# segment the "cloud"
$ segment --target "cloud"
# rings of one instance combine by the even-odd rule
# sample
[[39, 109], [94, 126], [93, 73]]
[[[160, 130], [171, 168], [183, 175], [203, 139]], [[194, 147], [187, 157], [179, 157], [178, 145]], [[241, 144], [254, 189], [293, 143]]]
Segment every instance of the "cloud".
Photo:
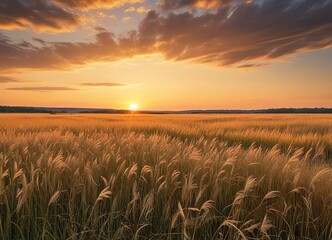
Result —
[[6, 90], [10, 90], [27, 91], [70, 91], [77, 90], [77, 89], [65, 87], [14, 87], [12, 88], [6, 88]]
[[131, 20], [133, 18], [129, 17], [123, 17], [121, 21], [123, 22], [127, 22]]
[[81, 83], [82, 86], [89, 86], [96, 87], [103, 86], [112, 87], [116, 87], [127, 86], [127, 84], [116, 83], [104, 82], [103, 83], [99, 82], [98, 83], [92, 82], [84, 82], [86, 83]]
[[179, 14], [171, 13], [165, 17], [151, 11], [140, 25], [141, 37], [153, 43], [157, 48], [167, 59], [180, 60], [188, 60], [199, 63], [209, 63], [219, 66], [257, 64], [299, 52], [328, 47], [332, 45], [332, 0], [291, 0], [287, 1], [273, 0], [267, 0], [248, 3], [243, 3], [233, 6], [221, 8], [216, 11], [198, 15], [189, 11]]
[[212, 8], [224, 6], [227, 6], [233, 3], [233, 4], [241, 2], [246, 2], [243, 0], [163, 0], [158, 3], [159, 7], [164, 10], [172, 10], [187, 7], [192, 8], [196, 7], [207, 8]]
[[53, 0], [53, 2], [57, 3], [63, 6], [71, 9], [82, 10], [102, 9], [109, 8], [107, 9], [115, 8], [123, 6], [127, 4], [141, 3], [145, 1], [143, 0]]
[[100, 32], [106, 32], [107, 30], [107, 29], [101, 26], [96, 26], [94, 29], [95, 31]]
[[80, 42], [76, 43], [66, 42], [47, 42], [43, 45], [38, 47], [26, 42], [18, 43], [14, 43], [8, 38], [0, 34], [0, 69], [3, 70], [28, 69], [69, 69], [79, 65], [83, 65], [90, 62], [103, 61], [114, 61], [122, 59], [123, 57], [135, 55], [134, 50], [126, 50], [130, 44], [125, 41], [122, 43], [116, 43], [113, 38], [113, 34], [105, 31], [106, 32], [98, 32], [95, 36], [95, 42]]
[[258, 63], [254, 64], [248, 63], [246, 64], [245, 64], [237, 66], [237, 68], [244, 69], [249, 69], [258, 67], [268, 65], [265, 63]]
[[140, 7], [136, 8], [136, 12], [141, 13], [147, 13], [152, 10], [149, 8], [147, 8], [143, 6]]
[[93, 62], [110, 62], [145, 54], [162, 53], [166, 59], [177, 61], [189, 61], [197, 63], [207, 63], [218, 66], [231, 66], [244, 68], [261, 66], [273, 60], [299, 52], [331, 47], [332, 43], [332, 0], [290, 0], [286, 1], [276, 0], [266, 0], [249, 3], [242, 3], [235, 6], [224, 7], [214, 11], [208, 11], [199, 15], [190, 11], [177, 14], [171, 13], [165, 16], [151, 10], [140, 23], [138, 29], [118, 37], [103, 28], [99, 28], [94, 41], [88, 42], [45, 42], [38, 47], [28, 42], [15, 43], [3, 35], [0, 35], [0, 70], [17, 69], [70, 69]]
[[147, 8], [143, 6], [140, 7], [136, 8], [136, 12], [141, 13], [146, 13], [152, 10], [149, 8]]
[[126, 13], [129, 12], [145, 13], [149, 12], [150, 11], [152, 10], [149, 8], [147, 8], [143, 6], [135, 8], [134, 6], [131, 6], [129, 7], [125, 10]]
[[27, 29], [37, 31], [41, 31], [60, 32], [72, 30], [83, 23], [90, 22], [97, 17], [110, 18], [115, 19], [115, 15], [107, 15], [101, 12], [97, 13], [93, 16], [81, 13], [78, 11], [87, 11], [95, 9], [108, 9], [120, 7], [126, 4], [142, 3], [145, 0], [67, 0], [0, 0], [0, 29], [10, 30], [15, 29]]
[[13, 83], [17, 82], [21, 82], [22, 81], [18, 79], [13, 77], [4, 76], [0, 76], [0, 83], [10, 83], [15, 82]]
[[103, 18], [116, 19], [117, 17], [113, 14], [110, 15], [105, 13], [105, 12], [100, 11], [100, 12], [97, 13], [97, 17]]
[[136, 8], [133, 6], [128, 7], [126, 10], [125, 8], [125, 12], [135, 12]]
[[55, 31], [72, 29], [74, 27], [78, 25], [79, 19], [78, 21], [79, 16], [73, 13], [54, 4], [53, 2], [44, 0], [31, 0], [27, 1], [13, 0], [1, 0], [0, 5], [0, 29], [19, 29], [32, 28], [38, 31], [45, 31], [43, 30]]

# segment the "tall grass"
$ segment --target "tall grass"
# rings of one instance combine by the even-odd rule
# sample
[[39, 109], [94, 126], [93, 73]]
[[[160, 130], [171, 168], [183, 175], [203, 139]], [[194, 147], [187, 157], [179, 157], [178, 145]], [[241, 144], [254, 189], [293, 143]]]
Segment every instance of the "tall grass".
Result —
[[0, 239], [332, 239], [332, 169], [330, 165], [332, 142], [332, 115], [190, 115], [186, 116], [118, 115], [0, 115]]

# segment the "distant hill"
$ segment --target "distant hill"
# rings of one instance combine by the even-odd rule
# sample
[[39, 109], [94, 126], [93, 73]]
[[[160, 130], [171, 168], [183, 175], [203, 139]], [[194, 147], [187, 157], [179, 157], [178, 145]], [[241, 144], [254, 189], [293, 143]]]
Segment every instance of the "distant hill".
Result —
[[[143, 110], [139, 111], [135, 111], [138, 113], [151, 114], [246, 114], [251, 113], [255, 114], [272, 113], [309, 113], [315, 114], [332, 113], [332, 108], [275, 108], [273, 109], [268, 109], [246, 110], [194, 110], [172, 111], [147, 111]], [[128, 110], [114, 109], [109, 109], [87, 108], [59, 108], [37, 107], [15, 106], [0, 106], [0, 113], [48, 113], [52, 114], [61, 113], [98, 113], [120, 114], [132, 113]]]

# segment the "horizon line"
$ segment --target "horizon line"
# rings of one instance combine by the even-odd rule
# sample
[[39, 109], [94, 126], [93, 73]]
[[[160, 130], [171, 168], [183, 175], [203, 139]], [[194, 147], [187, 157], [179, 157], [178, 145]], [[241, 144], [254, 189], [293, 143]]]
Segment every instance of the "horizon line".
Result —
[[[280, 107], [260, 108], [244, 109], [236, 108], [232, 109], [220, 108], [216, 108], [194, 109], [196, 108], [188, 109], [175, 110], [165, 109], [140, 109], [134, 111], [136, 112], [186, 112], [197, 111], [201, 112], [208, 111], [244, 111], [242, 112], [249, 111], [258, 111], [281, 110], [319, 110], [317, 109], [324, 110], [332, 110], [332, 106], [330, 107]], [[48, 107], [50, 106], [45, 107], [37, 106], [15, 105], [0, 105], [0, 108], [23, 108], [44, 109], [44, 110], [51, 109], [49, 110], [55, 109], [59, 109], [86, 110], [94, 110], [99, 111], [97, 110], [108, 111], [131, 111], [130, 109], [118, 108], [111, 108], [89, 107]]]

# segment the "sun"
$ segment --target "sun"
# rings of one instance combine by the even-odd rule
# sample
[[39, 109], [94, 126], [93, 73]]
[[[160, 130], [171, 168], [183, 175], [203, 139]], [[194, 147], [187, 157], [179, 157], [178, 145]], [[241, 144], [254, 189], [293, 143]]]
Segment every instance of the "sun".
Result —
[[131, 104], [129, 108], [131, 111], [136, 111], [138, 108], [137, 104]]

